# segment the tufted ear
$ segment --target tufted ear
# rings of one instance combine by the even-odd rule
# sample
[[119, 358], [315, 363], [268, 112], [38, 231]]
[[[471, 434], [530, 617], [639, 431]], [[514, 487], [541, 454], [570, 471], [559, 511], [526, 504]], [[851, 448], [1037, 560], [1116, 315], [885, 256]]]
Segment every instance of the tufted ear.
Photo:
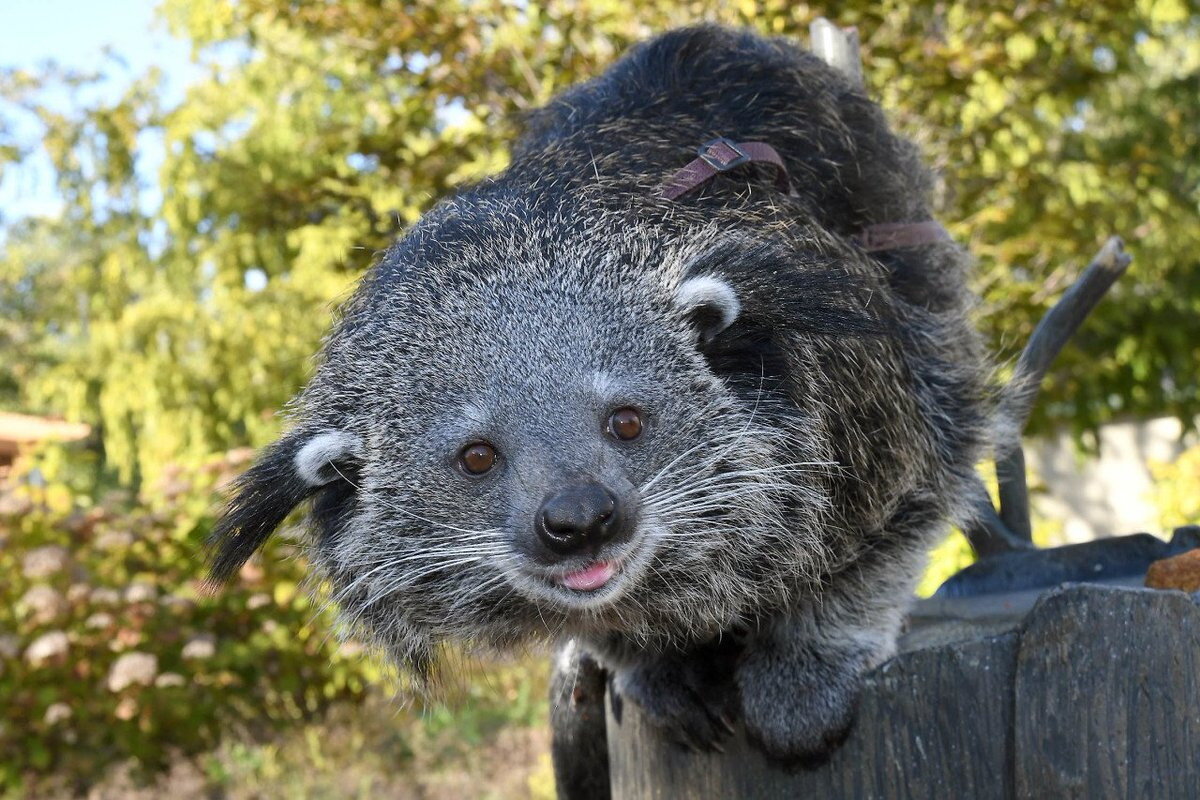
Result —
[[675, 303], [695, 330], [700, 343], [706, 344], [735, 322], [741, 311], [741, 303], [735, 290], [722, 278], [712, 275], [702, 275], [686, 279], [675, 292]]
[[307, 440], [296, 453], [294, 460], [297, 475], [310, 486], [319, 487], [344, 477], [339, 470], [339, 465], [348, 462], [362, 462], [361, 444], [356, 437], [343, 431], [334, 430], [318, 434]]
[[255, 464], [237, 480], [232, 497], [215, 527], [210, 540], [211, 555], [210, 582], [221, 583], [229, 579], [264, 543], [289, 514], [302, 502], [330, 484], [347, 482], [346, 474], [362, 462], [361, 444], [355, 436], [342, 431], [295, 431], [266, 449]]

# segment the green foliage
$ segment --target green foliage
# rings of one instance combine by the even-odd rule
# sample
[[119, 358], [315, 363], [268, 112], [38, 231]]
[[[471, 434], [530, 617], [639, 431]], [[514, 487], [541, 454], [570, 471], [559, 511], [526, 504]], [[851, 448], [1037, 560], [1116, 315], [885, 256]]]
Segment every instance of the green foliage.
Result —
[[427, 700], [410, 692], [353, 642], [340, 643], [323, 593], [301, 585], [306, 571], [292, 528], [268, 545], [262, 559], [246, 566], [231, 584], [214, 593], [203, 584], [203, 551], [222, 486], [247, 465], [250, 450], [235, 451], [192, 468], [169, 467], [160, 482], [137, 498], [118, 491], [94, 504], [65, 483], [77, 461], [52, 450], [36, 458], [47, 484], [0, 494], [0, 638], [0, 792], [42, 786], [51, 794], [95, 785], [113, 765], [132, 765], [134, 784], [181, 762], [201, 765], [214, 791], [282, 781], [277, 770], [302, 768], [314, 745], [324, 761], [308, 764], [309, 778], [343, 785], [340, 766], [362, 757], [352, 751], [368, 736], [398, 762], [362, 764], [360, 779], [374, 781], [392, 771], [397, 784], [421, 783], [404, 770], [436, 774], [471, 761], [476, 750], [486, 759], [502, 732], [545, 728], [548, 661], [543, 654], [498, 665], [457, 657], [441, 694]]
[[[500, 167], [518, 115], [570, 83], [596, 74], [631, 43], [672, 25], [709, 18], [799, 38], [819, 12], [860, 29], [869, 88], [942, 171], [941, 216], [979, 256], [983, 325], [1002, 357], [1014, 355], [1038, 319], [1109, 233], [1125, 235], [1136, 264], [1056, 365], [1033, 427], [1065, 422], [1081, 431], [1115, 415], [1175, 413], [1189, 422], [1200, 409], [1200, 339], [1191, 334], [1200, 305], [1200, 227], [1195, 224], [1200, 191], [1200, 10], [1188, 0], [1071, 0], [1055, 3], [849, 1], [826, 9], [782, 2], [676, 2], [639, 7], [607, 0], [382, 2], [290, 3], [279, 0], [164, 0], [163, 13], [174, 31], [190, 40], [205, 73], [176, 108], [160, 108], [152, 73], [114, 101], [87, 99], [92, 76], [8, 72], [0, 85], [0, 169], [19, 169], [31, 148], [42, 147], [52, 158], [65, 205], [60, 217], [11, 222], [0, 239], [0, 344], [17, 356], [0, 364], [0, 403], [61, 412], [100, 425], [106, 460], [126, 482], [157, 473], [164, 464], [267, 440], [278, 428], [275, 412], [302, 382], [333, 307], [380, 249], [441, 195]], [[20, 141], [3, 119], [30, 114], [41, 126], [40, 143]], [[147, 186], [136, 165], [159, 140], [166, 150], [161, 169]], [[63, 111], [49, 101], [48, 91], [65, 84], [79, 91], [79, 105]]]
[[176, 470], [154, 509], [122, 510], [128, 501], [118, 497], [83, 511], [67, 512], [76, 499], [61, 485], [3, 499], [6, 507], [0, 518], [0, 572], [7, 577], [0, 589], [0, 734], [0, 786], [17, 782], [24, 773], [54, 770], [84, 783], [109, 763], [131, 758], [147, 769], [162, 766], [171, 752], [194, 752], [214, 747], [224, 730], [252, 731], [306, 720], [334, 700], [356, 700], [380, 674], [370, 661], [330, 635], [328, 615], [316, 609], [297, 583], [303, 571], [286, 540], [273, 546], [262, 567], [249, 566], [235, 583], [220, 593], [206, 592], [198, 579], [203, 541], [211, 521], [205, 512], [214, 502], [213, 486], [245, 466], [245, 455], [209, 463], [189, 476]]
[[929, 563], [916, 590], [917, 597], [929, 597], [951, 576], [975, 561], [974, 554], [968, 541], [962, 533], [956, 530], [939, 545], [930, 552]]
[[1200, 445], [1193, 445], [1172, 462], [1151, 464], [1151, 469], [1155, 480], [1153, 500], [1159, 510], [1160, 520], [1164, 531], [1170, 531], [1177, 526], [1200, 524]]

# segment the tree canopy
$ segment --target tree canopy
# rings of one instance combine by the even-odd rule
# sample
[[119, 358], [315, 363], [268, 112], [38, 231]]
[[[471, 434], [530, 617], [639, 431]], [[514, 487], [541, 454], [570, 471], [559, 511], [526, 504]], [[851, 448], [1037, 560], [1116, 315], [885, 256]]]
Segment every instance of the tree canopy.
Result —
[[[101, 79], [54, 68], [0, 73], [0, 170], [21, 170], [38, 147], [50, 156], [64, 203], [56, 216], [2, 220], [0, 257], [0, 404], [56, 412], [99, 425], [107, 463], [129, 482], [166, 464], [269, 438], [279, 426], [276, 412], [302, 383], [331, 313], [375, 255], [437, 199], [505, 164], [507, 142], [525, 112], [570, 83], [596, 75], [630, 44], [671, 26], [707, 18], [807, 41], [807, 26], [818, 14], [860, 30], [867, 86], [903, 132], [916, 139], [941, 174], [937, 200], [942, 220], [979, 258], [980, 321], [1002, 360], [1015, 355], [1036, 322], [1110, 233], [1124, 235], [1135, 265], [1056, 363], [1032, 427], [1067, 424], [1082, 432], [1114, 416], [1175, 414], [1190, 422], [1200, 410], [1200, 338], [1195, 331], [1200, 302], [1200, 8], [1187, 0], [1064, 0], [1054, 3], [848, 1], [827, 9], [779, 0], [659, 3], [652, 7], [606, 0], [446, 0], [293, 2], [282, 0], [165, 0], [160, 10], [174, 33], [190, 40], [203, 73], [177, 105], [164, 107], [155, 72], [135, 80], [118, 99], [85, 99], [66, 111], [47, 96]], [[16, 117], [35, 120], [39, 135], [27, 136]]]

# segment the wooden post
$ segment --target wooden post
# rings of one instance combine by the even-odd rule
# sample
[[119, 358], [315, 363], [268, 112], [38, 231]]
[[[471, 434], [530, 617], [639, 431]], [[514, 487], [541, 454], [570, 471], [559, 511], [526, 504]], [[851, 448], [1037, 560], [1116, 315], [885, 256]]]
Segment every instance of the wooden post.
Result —
[[826, 765], [811, 771], [788, 772], [769, 764], [737, 734], [723, 754], [692, 754], [663, 741], [644, 722], [635, 704], [623, 702], [619, 719], [609, 703], [608, 740], [613, 800], [649, 798], [816, 798], [870, 800], [913, 798], [1195, 798], [1200, 788], [1200, 609], [1194, 599], [1180, 592], [1076, 584], [1050, 591], [1025, 616], [998, 602], [990, 616], [972, 609], [970, 619], [955, 617], [952, 604], [940, 603], [937, 617], [925, 617], [903, 638], [901, 654], [868, 676], [854, 731]]
[[840, 28], [824, 17], [819, 17], [810, 24], [810, 51], [829, 64], [847, 75], [861, 88], [864, 84], [861, 63], [859, 35], [856, 28]]

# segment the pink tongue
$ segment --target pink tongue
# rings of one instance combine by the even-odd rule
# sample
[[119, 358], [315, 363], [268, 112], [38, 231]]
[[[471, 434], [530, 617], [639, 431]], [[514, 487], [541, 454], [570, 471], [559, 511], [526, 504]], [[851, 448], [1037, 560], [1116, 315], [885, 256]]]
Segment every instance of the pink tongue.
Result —
[[599, 588], [609, 581], [615, 572], [612, 562], [598, 562], [588, 567], [577, 571], [568, 573], [562, 577], [562, 584], [567, 588], [578, 591], [591, 591]]

